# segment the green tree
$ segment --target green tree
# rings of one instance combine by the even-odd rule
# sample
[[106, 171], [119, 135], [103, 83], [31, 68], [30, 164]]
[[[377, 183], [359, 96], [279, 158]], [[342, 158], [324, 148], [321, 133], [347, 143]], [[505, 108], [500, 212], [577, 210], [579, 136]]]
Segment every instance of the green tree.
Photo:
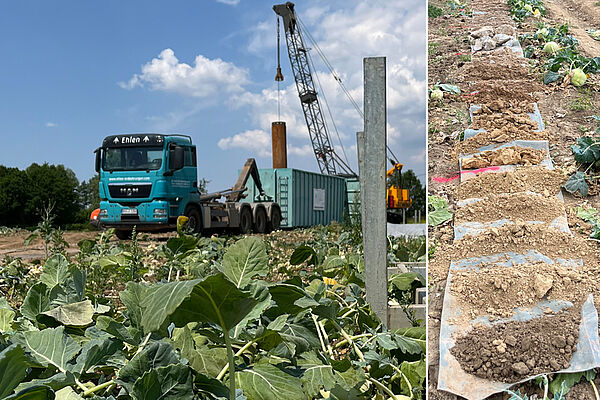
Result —
[[99, 197], [99, 182], [100, 178], [99, 174], [98, 174], [86, 181], [82, 181], [77, 187], [78, 201], [81, 208], [87, 211], [91, 211], [99, 207], [100, 200]]
[[27, 174], [17, 168], [8, 168], [4, 166], [0, 166], [0, 225], [12, 226], [17, 225], [25, 225], [29, 223], [27, 216], [24, 211], [25, 205], [28, 198], [29, 182]]
[[408, 170], [402, 174], [402, 178], [404, 186], [404, 188], [409, 189], [410, 196], [413, 200], [412, 207], [408, 210], [411, 212], [420, 210], [424, 216], [426, 204], [426, 192], [421, 182], [412, 170]]
[[425, 199], [426, 193], [422, 184], [414, 172], [415, 171], [409, 169], [400, 175], [394, 175], [389, 178], [387, 183], [389, 188], [393, 184], [409, 190], [409, 195], [413, 200], [412, 206], [407, 210], [408, 212], [421, 211], [424, 216], [426, 203]]
[[55, 223], [58, 225], [63, 225], [74, 222], [75, 218], [79, 209], [78, 197], [76, 190], [78, 185], [78, 181], [73, 171], [61, 165], [51, 165], [47, 163], [41, 165], [34, 163], [25, 170], [29, 183], [27, 203], [24, 206], [24, 210], [29, 219], [28, 224], [35, 224], [40, 219], [39, 210], [43, 209], [48, 204], [54, 204]]

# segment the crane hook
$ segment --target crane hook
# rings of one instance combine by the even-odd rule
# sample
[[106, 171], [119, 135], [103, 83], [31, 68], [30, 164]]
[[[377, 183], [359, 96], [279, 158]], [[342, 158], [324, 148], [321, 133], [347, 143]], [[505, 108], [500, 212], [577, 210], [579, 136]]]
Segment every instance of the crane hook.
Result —
[[284, 77], [281, 70], [280, 61], [280, 25], [279, 18], [277, 18], [277, 68], [276, 72], [275, 81], [279, 82], [284, 80]]

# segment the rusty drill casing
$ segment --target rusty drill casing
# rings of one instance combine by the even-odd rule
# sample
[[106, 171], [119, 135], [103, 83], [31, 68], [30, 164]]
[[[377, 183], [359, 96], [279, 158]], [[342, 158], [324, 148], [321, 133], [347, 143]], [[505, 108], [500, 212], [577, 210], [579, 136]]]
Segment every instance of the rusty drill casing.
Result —
[[272, 146], [273, 168], [287, 168], [287, 158], [286, 135], [286, 123], [282, 121], [272, 122]]

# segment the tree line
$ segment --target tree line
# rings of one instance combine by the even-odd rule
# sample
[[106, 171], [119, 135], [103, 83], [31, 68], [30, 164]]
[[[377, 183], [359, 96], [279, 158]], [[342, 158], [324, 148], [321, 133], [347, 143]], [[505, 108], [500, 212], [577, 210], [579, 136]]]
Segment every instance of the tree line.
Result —
[[14, 226], [27, 227], [36, 225], [40, 220], [44, 209], [52, 206], [52, 213], [55, 217], [54, 221], [57, 225], [66, 226], [73, 224], [87, 223], [91, 211], [99, 206], [99, 198], [98, 191], [99, 175], [85, 181], [79, 182], [74, 172], [62, 165], [41, 164], [34, 163], [23, 170], [0, 165], [0, 226]]
[[[87, 180], [79, 182], [74, 172], [63, 165], [40, 164], [34, 163], [23, 170], [0, 165], [0, 226], [9, 226], [30, 227], [36, 225], [40, 221], [45, 209], [51, 206], [55, 224], [64, 227], [74, 224], [88, 224], [90, 214], [94, 209], [99, 207], [99, 174]], [[402, 187], [408, 189], [413, 200], [412, 206], [408, 211], [420, 210], [425, 214], [425, 189], [412, 170], [402, 173]], [[203, 179], [200, 183], [201, 192], [205, 192], [207, 181]], [[388, 184], [392, 183], [392, 179], [388, 180]]]

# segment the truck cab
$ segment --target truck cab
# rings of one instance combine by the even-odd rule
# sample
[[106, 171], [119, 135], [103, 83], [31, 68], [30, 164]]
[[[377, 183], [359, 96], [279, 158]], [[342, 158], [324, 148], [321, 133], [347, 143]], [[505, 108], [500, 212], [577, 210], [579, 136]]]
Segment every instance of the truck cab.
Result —
[[[141, 134], [108, 135], [103, 141], [102, 146], [95, 151], [96, 155], [95, 167], [100, 176], [99, 188], [100, 202], [100, 210], [98, 218], [103, 227], [115, 227], [118, 238], [127, 238], [135, 225], [137, 231], [146, 231], [175, 229], [177, 217], [183, 214], [189, 218], [188, 225], [189, 229], [196, 233], [207, 228], [241, 228], [247, 232], [253, 227], [266, 231], [274, 209], [279, 207], [274, 202], [240, 203], [245, 187], [232, 188], [217, 195], [203, 195], [198, 190], [196, 146], [192, 142], [191, 137], [183, 135]], [[221, 202], [216, 200], [227, 194], [227, 201]], [[257, 224], [256, 218], [264, 218], [266, 222]]]

